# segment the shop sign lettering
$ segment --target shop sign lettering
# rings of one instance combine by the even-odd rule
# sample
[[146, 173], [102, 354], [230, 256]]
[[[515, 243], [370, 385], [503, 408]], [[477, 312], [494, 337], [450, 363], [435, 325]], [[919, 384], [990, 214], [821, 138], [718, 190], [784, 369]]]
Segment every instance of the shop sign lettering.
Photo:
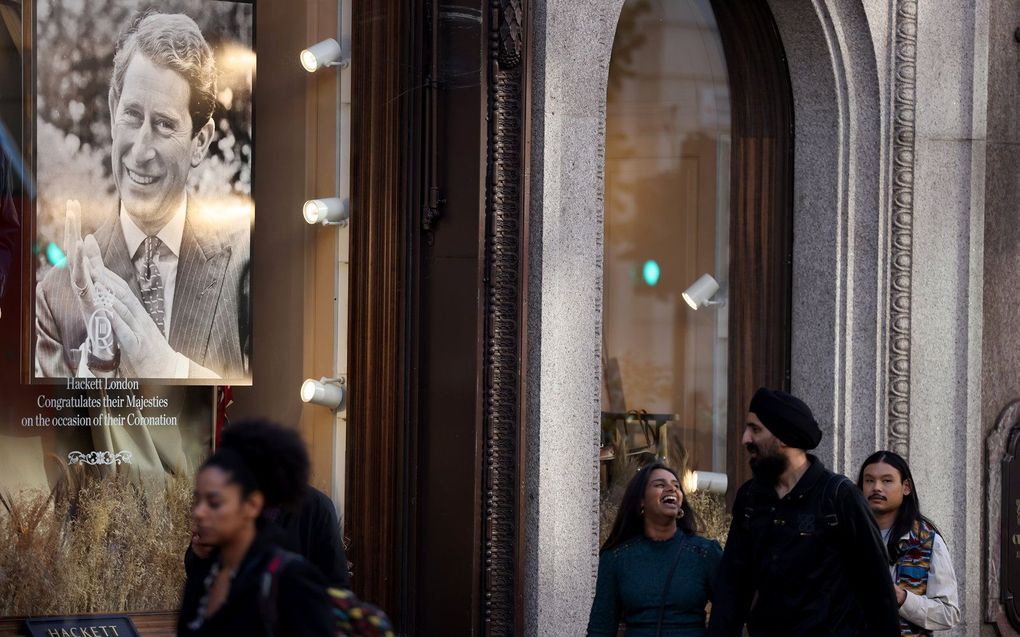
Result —
[[31, 637], [139, 637], [138, 633], [130, 619], [125, 616], [90, 616], [88, 617], [54, 617], [42, 619], [29, 619], [25, 621], [26, 633]]

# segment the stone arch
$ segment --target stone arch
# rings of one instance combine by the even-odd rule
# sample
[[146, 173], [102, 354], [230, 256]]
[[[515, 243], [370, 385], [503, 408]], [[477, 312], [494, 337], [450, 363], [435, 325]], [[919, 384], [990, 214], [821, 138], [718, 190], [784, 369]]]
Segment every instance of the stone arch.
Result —
[[792, 388], [813, 407], [826, 433], [818, 453], [836, 470], [853, 472], [867, 454], [885, 444], [885, 359], [888, 304], [886, 260], [888, 239], [889, 183], [885, 178], [889, 152], [883, 146], [883, 104], [887, 91], [881, 82], [872, 32], [882, 32], [886, 25], [871, 22], [861, 2], [828, 1], [796, 2], [769, 0], [785, 49], [793, 88], [795, 121]]
[[[598, 450], [601, 331], [604, 148], [609, 59], [624, 0], [580, 6], [573, 0], [548, 0], [534, 4], [528, 294], [527, 497], [525, 563], [526, 635], [568, 634], [585, 624], [593, 592], [598, 550]], [[884, 33], [885, 25], [870, 20], [859, 0], [769, 0], [788, 57], [794, 95], [795, 144], [794, 187], [793, 388], [811, 404], [828, 428], [822, 454], [827, 463], [844, 469], [885, 435], [879, 424], [884, 402], [883, 366], [887, 279], [885, 268], [889, 187], [886, 179], [889, 151], [883, 147], [883, 108], [888, 90], [881, 82], [872, 33]]]

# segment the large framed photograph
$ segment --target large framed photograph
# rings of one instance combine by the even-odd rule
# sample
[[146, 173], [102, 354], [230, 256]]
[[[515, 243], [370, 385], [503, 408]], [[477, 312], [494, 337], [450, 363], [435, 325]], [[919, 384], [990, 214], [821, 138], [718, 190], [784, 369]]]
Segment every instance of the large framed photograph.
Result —
[[33, 0], [32, 9], [34, 32], [34, 115], [32, 119], [36, 196], [32, 225], [35, 296], [32, 326], [32, 377], [35, 382], [67, 383], [68, 388], [112, 387], [126, 389], [139, 382], [203, 385], [250, 384], [252, 347], [251, 273], [250, 262], [254, 205], [252, 197], [253, 170], [254, 8], [252, 3], [221, 0]]

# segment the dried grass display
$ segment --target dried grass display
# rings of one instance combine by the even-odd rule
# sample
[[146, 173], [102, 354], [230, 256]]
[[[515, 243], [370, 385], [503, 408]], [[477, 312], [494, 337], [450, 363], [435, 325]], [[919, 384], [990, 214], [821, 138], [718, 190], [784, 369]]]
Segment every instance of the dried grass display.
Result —
[[154, 482], [141, 482], [124, 474], [105, 477], [83, 470], [66, 477], [52, 493], [23, 492], [16, 495], [0, 494], [0, 616], [9, 616], [171, 610], [178, 606], [184, 579], [183, 554], [190, 538], [190, 510], [194, 480], [186, 476], [167, 476]]
[[[600, 496], [599, 545], [604, 543], [610, 532], [628, 482], [641, 467], [655, 461], [657, 457], [650, 455], [630, 455], [626, 437], [614, 431], [612, 437], [612, 445], [615, 453], [605, 470], [609, 480], [601, 485]], [[687, 494], [689, 504], [697, 515], [703, 536], [718, 541], [724, 545], [729, 528], [731, 516], [727, 511], [726, 501], [723, 495], [706, 492], [692, 492]], [[656, 453], [667, 465], [676, 469], [681, 476], [686, 474], [689, 469], [689, 456], [677, 432], [666, 426], [661, 430]]]

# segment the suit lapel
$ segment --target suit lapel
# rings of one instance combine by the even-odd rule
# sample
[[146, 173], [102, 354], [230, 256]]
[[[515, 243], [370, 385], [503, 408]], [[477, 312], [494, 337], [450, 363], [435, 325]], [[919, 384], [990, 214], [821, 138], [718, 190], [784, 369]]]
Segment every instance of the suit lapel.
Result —
[[169, 337], [170, 346], [200, 364], [204, 361], [224, 278], [231, 254], [230, 249], [222, 244], [213, 232], [201, 232], [197, 213], [189, 202], [178, 266]]
[[141, 293], [136, 271], [133, 264], [120, 226], [119, 215], [114, 215], [112, 219], [104, 223], [94, 234], [103, 259], [104, 265], [127, 283], [138, 300], [141, 301]]

